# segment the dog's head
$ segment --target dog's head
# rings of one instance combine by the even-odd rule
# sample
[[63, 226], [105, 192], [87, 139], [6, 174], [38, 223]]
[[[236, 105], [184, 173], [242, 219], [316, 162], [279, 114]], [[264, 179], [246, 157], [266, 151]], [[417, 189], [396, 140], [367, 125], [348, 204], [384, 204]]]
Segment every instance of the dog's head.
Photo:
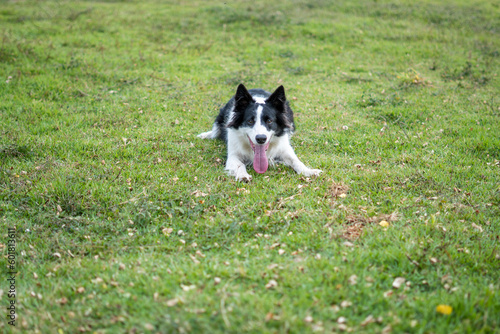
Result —
[[273, 136], [281, 136], [288, 130], [293, 130], [293, 124], [288, 120], [287, 113], [287, 104], [284, 87], [280, 85], [269, 97], [252, 96], [243, 84], [239, 84], [234, 100], [234, 114], [227, 127], [242, 130], [247, 136], [254, 153], [254, 168], [256, 172], [263, 173], [268, 169], [268, 163], [266, 153]]

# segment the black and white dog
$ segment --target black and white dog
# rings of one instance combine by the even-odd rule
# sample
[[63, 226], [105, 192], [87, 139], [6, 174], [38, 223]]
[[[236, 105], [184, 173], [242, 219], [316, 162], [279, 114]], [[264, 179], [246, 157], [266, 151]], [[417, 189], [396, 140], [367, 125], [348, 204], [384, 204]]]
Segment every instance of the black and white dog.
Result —
[[250, 181], [252, 177], [246, 172], [246, 165], [252, 163], [255, 171], [260, 174], [265, 173], [268, 168], [269, 163], [280, 162], [290, 166], [298, 173], [307, 176], [319, 175], [322, 171], [318, 169], [311, 169], [307, 167], [299, 160], [290, 144], [290, 138], [295, 128], [292, 111], [286, 99], [284, 87], [280, 86], [272, 94], [261, 89], [255, 89], [247, 90], [244, 85], [240, 84], [237, 89], [236, 95], [222, 108], [214, 123], [211, 131], [201, 133], [197, 137], [213, 139], [218, 138], [227, 141], [228, 151], [226, 170], [239, 181]]

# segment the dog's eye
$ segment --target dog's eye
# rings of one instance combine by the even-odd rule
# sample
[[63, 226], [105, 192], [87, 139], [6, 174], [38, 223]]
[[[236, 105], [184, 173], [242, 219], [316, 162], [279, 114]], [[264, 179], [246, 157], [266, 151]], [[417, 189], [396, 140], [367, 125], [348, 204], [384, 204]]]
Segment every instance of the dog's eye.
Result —
[[273, 120], [271, 119], [267, 119], [266, 122], [268, 124], [272, 124], [273, 122]]
[[246, 122], [250, 125], [252, 125], [256, 122], [252, 119], [250, 119]]

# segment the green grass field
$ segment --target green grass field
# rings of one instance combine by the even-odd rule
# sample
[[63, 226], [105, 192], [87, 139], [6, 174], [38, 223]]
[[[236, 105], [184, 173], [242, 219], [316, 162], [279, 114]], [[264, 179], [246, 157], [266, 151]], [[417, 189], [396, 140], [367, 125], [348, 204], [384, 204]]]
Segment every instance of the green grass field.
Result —
[[[209, 1], [4, 1], [0, 3], [0, 259], [1, 332], [10, 333], [454, 333], [500, 333], [500, 6], [493, 1], [370, 0], [350, 1]], [[234, 93], [238, 84], [272, 91], [283, 83], [298, 125], [292, 143], [300, 159], [310, 167], [324, 170], [318, 178], [305, 178], [280, 164], [260, 176], [250, 168], [253, 181], [240, 184], [224, 172], [226, 149], [222, 142], [197, 139], [196, 135], [210, 129], [218, 110]], [[15, 240], [15, 263], [10, 268], [8, 241]], [[15, 297], [11, 297], [8, 271], [15, 270]], [[9, 325], [9, 304], [15, 301], [15, 326]], [[15, 227], [18, 233], [12, 238], [7, 229]]]

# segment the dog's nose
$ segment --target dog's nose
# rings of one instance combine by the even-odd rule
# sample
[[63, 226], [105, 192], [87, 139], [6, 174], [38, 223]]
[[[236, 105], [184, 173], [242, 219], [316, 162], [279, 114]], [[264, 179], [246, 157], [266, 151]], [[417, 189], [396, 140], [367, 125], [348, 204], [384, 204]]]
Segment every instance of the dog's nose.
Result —
[[258, 134], [260, 135], [256, 135], [255, 139], [258, 144], [264, 144], [266, 142], [267, 138], [267, 136], [263, 134]]

